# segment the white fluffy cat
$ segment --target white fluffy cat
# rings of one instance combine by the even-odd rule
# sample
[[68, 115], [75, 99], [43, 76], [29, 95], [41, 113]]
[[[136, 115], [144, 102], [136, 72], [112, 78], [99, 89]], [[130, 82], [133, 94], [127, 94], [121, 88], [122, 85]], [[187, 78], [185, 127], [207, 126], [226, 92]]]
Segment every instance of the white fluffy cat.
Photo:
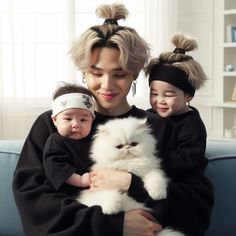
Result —
[[[156, 200], [166, 198], [168, 180], [160, 165], [160, 159], [157, 158], [156, 148], [156, 139], [152, 136], [150, 128], [146, 125], [146, 119], [139, 119], [132, 117], [127, 118], [110, 120], [103, 125], [99, 125], [92, 144], [91, 151], [91, 157], [95, 164], [92, 166], [92, 170], [103, 168], [112, 168], [124, 170], [134, 173], [142, 179], [144, 183], [144, 186], [152, 199]], [[95, 191], [83, 190], [77, 201], [88, 206], [100, 205], [104, 214], [114, 214], [122, 211], [126, 211], [139, 208], [150, 210], [142, 203], [138, 202], [126, 194], [116, 190], [103, 189]], [[185, 236], [181, 233], [167, 228], [156, 235], [160, 236]]]

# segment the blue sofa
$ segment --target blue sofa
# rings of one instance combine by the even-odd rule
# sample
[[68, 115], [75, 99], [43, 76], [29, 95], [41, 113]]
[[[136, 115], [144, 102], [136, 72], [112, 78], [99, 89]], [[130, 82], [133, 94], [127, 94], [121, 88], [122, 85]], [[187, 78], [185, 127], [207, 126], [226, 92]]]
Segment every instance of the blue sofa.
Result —
[[[215, 203], [212, 215], [210, 226], [205, 236], [236, 236], [236, 186], [235, 182], [236, 178], [236, 142], [216, 141], [208, 141], [206, 155], [209, 160], [209, 164], [205, 174], [211, 179], [215, 189]], [[0, 140], [0, 165], [1, 169], [0, 174], [0, 236], [24, 236], [18, 212], [13, 198], [12, 189], [12, 177], [23, 143], [21, 140]]]

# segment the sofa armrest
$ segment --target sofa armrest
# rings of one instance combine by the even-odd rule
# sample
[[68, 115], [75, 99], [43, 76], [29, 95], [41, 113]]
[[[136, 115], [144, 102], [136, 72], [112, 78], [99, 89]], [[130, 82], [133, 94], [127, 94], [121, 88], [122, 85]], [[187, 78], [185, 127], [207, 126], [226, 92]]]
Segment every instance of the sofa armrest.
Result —
[[207, 145], [206, 156], [209, 161], [206, 171], [206, 175], [208, 176], [212, 183], [214, 187], [215, 201], [212, 213], [211, 221], [210, 226], [205, 236], [217, 236], [236, 235], [236, 225], [235, 221], [236, 217], [236, 186], [235, 182], [236, 178], [236, 142], [216, 141], [208, 141]]
[[12, 189], [12, 185], [13, 173], [15, 169], [19, 156], [19, 154], [23, 145], [23, 140], [0, 140], [0, 165], [1, 169], [0, 174], [0, 189], [1, 187], [0, 196], [0, 235], [7, 236], [24, 236], [18, 212], [13, 196]]

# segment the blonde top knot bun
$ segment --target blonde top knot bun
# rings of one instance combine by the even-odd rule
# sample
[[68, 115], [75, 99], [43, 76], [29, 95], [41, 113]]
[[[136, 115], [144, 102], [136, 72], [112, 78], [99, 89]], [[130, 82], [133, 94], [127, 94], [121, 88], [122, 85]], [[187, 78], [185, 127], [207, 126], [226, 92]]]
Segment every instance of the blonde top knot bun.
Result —
[[117, 21], [121, 19], [125, 20], [128, 17], [129, 13], [125, 6], [122, 4], [118, 3], [115, 3], [111, 4], [103, 4], [99, 6], [96, 10], [96, 14], [98, 18], [105, 19], [113, 19]]

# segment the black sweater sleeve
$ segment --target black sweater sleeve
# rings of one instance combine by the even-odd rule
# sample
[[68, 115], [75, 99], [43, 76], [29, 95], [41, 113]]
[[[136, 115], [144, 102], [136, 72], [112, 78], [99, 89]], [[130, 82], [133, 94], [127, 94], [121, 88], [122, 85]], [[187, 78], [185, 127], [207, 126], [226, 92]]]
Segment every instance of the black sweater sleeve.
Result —
[[31, 129], [30, 133], [26, 139], [17, 165], [14, 173], [13, 182], [13, 192], [23, 225], [24, 232], [28, 236], [47, 236], [51, 235], [56, 236], [76, 236], [80, 235], [101, 236], [108, 235], [121, 236], [123, 233], [123, 227], [124, 213], [120, 213], [116, 215], [105, 215], [101, 212], [101, 208], [96, 206], [90, 208], [78, 203], [65, 193], [59, 192], [55, 192], [53, 188], [45, 180], [45, 175], [42, 162], [43, 150], [46, 141], [48, 137], [55, 129], [50, 118], [50, 112], [46, 112], [38, 117]]
[[[54, 134], [50, 135], [46, 142], [44, 150], [43, 159], [43, 164], [46, 178], [51, 184], [57, 192], [60, 188], [72, 174], [76, 172], [76, 168], [74, 163], [74, 166], [73, 163], [70, 159], [72, 158], [72, 154], [68, 149], [66, 145], [64, 145], [63, 137], [61, 136], [57, 133], [52, 133]], [[77, 157], [79, 159], [80, 152], [78, 150]], [[70, 139], [66, 141], [70, 142]], [[80, 146], [79, 142], [77, 145]]]

